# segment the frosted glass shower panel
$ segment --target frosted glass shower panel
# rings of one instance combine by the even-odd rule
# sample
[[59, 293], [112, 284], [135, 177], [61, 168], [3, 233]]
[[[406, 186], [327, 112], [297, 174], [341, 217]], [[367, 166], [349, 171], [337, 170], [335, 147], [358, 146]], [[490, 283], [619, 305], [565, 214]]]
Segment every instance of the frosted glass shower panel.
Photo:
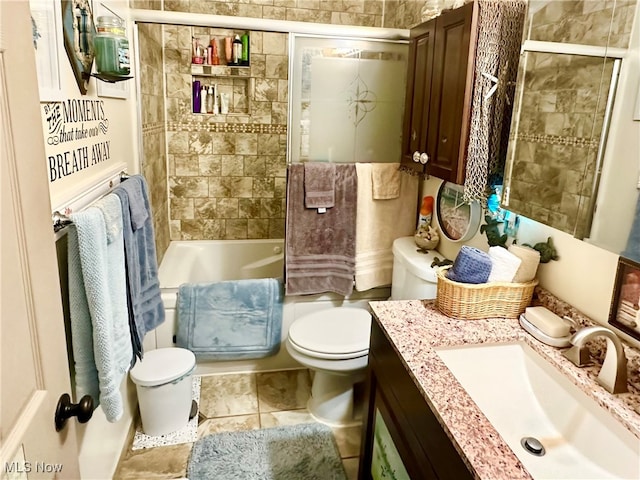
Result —
[[347, 58], [334, 58], [314, 57], [311, 61], [310, 69], [311, 81], [311, 89], [309, 106], [310, 116], [309, 160], [313, 161], [352, 162], [355, 146], [355, 135], [352, 134], [354, 127], [350, 113], [348, 92], [352, 79], [356, 77], [358, 72], [357, 61]]
[[377, 162], [399, 162], [401, 147], [401, 136], [408, 48], [406, 42], [370, 41], [295, 36], [294, 40], [293, 69], [291, 90], [292, 102], [292, 120], [290, 132], [290, 161]]

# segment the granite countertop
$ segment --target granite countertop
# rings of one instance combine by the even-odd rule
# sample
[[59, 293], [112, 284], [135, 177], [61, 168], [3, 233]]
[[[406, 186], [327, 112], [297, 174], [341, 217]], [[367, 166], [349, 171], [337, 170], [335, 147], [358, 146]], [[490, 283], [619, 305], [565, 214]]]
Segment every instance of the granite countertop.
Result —
[[[524, 341], [592, 398], [640, 440], [640, 352], [625, 344], [628, 366], [629, 393], [613, 395], [596, 383], [599, 365], [578, 368], [561, 355], [561, 350], [543, 344], [523, 330], [516, 319], [459, 320], [447, 317], [437, 310], [434, 301], [411, 300], [370, 302], [371, 309], [385, 333], [399, 354], [407, 370], [463, 458], [477, 478], [484, 479], [506, 478], [515, 479], [532, 478], [509, 447], [438, 356], [434, 348], [459, 345]], [[604, 357], [605, 340], [596, 339], [589, 344], [592, 357], [601, 364]], [[559, 304], [550, 305], [547, 297], [547, 307], [561, 315], [569, 313]], [[571, 316], [582, 325], [594, 324], [578, 314]]]

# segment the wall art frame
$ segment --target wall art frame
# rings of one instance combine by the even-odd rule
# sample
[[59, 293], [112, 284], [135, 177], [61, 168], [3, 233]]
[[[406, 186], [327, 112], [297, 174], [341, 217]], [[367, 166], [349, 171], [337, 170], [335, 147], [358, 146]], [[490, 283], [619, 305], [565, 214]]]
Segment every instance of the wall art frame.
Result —
[[608, 322], [615, 327], [634, 338], [640, 341], [640, 263], [634, 261], [623, 257], [619, 257], [613, 293]]
[[86, 94], [95, 55], [93, 39], [96, 33], [91, 7], [90, 0], [62, 0], [62, 21], [64, 46], [78, 86], [82, 95]]
[[60, 70], [59, 41], [62, 35], [62, 25], [61, 6], [60, 2], [47, 0], [30, 0], [33, 42], [35, 53], [39, 92], [39, 98], [41, 102], [63, 101], [64, 97]]

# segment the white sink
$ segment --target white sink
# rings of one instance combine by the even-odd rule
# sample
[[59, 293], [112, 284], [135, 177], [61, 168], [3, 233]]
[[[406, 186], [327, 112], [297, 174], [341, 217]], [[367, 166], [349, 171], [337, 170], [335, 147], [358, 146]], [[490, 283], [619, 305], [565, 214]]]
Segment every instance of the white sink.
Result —
[[[536, 479], [603, 479], [607, 478], [640, 479], [640, 440], [610, 416], [611, 415], [524, 342], [515, 343], [465, 346], [437, 349], [437, 353], [529, 472]], [[523, 437], [534, 437], [542, 444], [546, 452], [543, 456], [534, 456], [520, 444]]]

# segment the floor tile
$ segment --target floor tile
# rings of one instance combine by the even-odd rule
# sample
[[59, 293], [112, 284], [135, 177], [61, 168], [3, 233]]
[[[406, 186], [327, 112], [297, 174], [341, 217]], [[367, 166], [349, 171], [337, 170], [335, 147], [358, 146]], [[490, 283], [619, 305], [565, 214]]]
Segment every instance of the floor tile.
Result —
[[357, 480], [358, 476], [359, 458], [351, 458], [347, 459], [343, 459], [342, 462], [346, 472], [348, 480]]
[[353, 426], [355, 427], [332, 428], [340, 453], [342, 458], [357, 457], [360, 451], [361, 438], [362, 430], [361, 426]]
[[302, 423], [311, 423], [315, 421], [306, 409], [300, 409], [298, 410], [283, 411], [264, 413], [260, 413], [260, 423], [262, 428], [269, 428], [277, 426], [301, 424]]
[[256, 383], [256, 378], [255, 374], [226, 374], [224, 375], [211, 375], [202, 377], [200, 411], [206, 418], [212, 418], [226, 416], [234, 416], [258, 413], [258, 405]]
[[186, 473], [186, 468], [192, 445], [192, 443], [186, 444], [158, 447], [133, 451], [129, 450], [124, 458], [121, 460], [114, 478], [116, 480], [166, 479], [184, 477]]
[[305, 408], [311, 392], [311, 383], [308, 369], [294, 370], [263, 373], [257, 373], [258, 397], [260, 413]]
[[260, 427], [260, 422], [259, 417], [256, 413], [251, 415], [224, 417], [204, 420], [198, 427], [198, 439], [211, 434], [223, 432], [232, 432], [259, 429]]

